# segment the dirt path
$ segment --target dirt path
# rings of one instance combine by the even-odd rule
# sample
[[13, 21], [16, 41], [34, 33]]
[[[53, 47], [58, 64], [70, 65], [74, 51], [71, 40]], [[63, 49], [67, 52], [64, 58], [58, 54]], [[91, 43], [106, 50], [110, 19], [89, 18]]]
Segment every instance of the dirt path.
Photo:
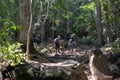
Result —
[[[64, 49], [64, 52], [63, 50], [61, 54], [56, 54], [54, 50], [52, 53], [47, 53], [46, 55], [46, 53], [42, 56], [45, 58], [49, 60], [55, 64], [61, 63], [70, 64], [68, 63], [73, 63], [74, 65], [74, 62], [81, 64], [83, 66], [86, 76], [87, 74], [88, 80], [94, 80], [92, 79], [91, 78], [90, 70], [88, 65], [89, 61], [89, 56], [87, 54], [88, 51], [92, 49], [93, 49], [94, 46], [82, 45], [75, 47], [73, 51], [74, 52], [70, 51], [72, 50]], [[42, 47], [44, 48], [47, 46]]]
[[45, 57], [48, 59], [56, 63], [60, 62], [69, 61], [73, 61], [71, 60], [79, 62], [81, 65], [82, 63], [82, 65], [84, 68], [84, 70], [88, 78], [88, 80], [93, 80], [91, 76], [90, 69], [89, 68], [89, 64], [88, 66], [89, 62], [89, 56], [87, 54], [88, 51], [94, 48], [94, 46], [82, 45], [79, 46], [81, 47], [75, 47], [73, 51], [73, 52], [69, 50], [65, 50], [62, 54], [57, 54], [53, 52], [52, 54], [49, 54]]

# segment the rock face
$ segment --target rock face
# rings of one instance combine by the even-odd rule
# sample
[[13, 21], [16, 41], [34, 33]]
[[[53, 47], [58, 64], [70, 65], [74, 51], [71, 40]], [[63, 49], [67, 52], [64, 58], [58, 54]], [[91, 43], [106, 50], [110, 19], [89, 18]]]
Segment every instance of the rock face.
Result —
[[108, 65], [106, 58], [103, 54], [101, 50], [99, 49], [95, 49], [97, 50], [94, 50], [92, 55], [90, 59], [90, 63], [89, 63], [92, 76], [94, 80], [112, 80], [112, 73], [109, 68]]

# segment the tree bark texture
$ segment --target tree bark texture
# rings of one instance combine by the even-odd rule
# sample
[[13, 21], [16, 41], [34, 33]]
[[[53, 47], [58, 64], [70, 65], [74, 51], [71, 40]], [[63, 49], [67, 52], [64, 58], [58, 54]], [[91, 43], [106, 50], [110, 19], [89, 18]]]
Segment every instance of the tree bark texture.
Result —
[[103, 38], [102, 31], [101, 18], [101, 9], [100, 0], [94, 0], [95, 4], [95, 9], [96, 21], [97, 28], [98, 34], [98, 42], [101, 47], [103, 44]]
[[44, 41], [45, 37], [45, 24], [48, 16], [49, 10], [49, 0], [47, 0], [47, 7], [46, 14], [43, 21], [41, 22], [40, 27], [41, 37], [41, 41]]
[[32, 25], [32, 0], [30, 0], [30, 20], [29, 27], [27, 35], [27, 42], [26, 51], [27, 57], [29, 60], [30, 54], [30, 39], [31, 41], [30, 36]]
[[[49, 61], [49, 60], [45, 58], [41, 55], [40, 54], [34, 47], [34, 45], [31, 39], [30, 42], [30, 48], [29, 46], [30, 50], [29, 48], [30, 51], [29, 51], [31, 55], [30, 56], [30, 60], [33, 60], [44, 63], [50, 63], [52, 61]], [[22, 48], [25, 53], [26, 51], [26, 45], [28, 44], [25, 44], [20, 47]]]
[[[93, 79], [96, 80], [112, 80], [112, 73], [109, 68], [108, 65], [107, 61], [104, 55], [100, 53], [99, 55], [92, 55], [90, 59], [90, 63], [89, 63], [92, 76]], [[98, 52], [94, 54], [96, 54], [100, 52], [96, 51]]]
[[67, 20], [67, 33], [70, 34], [70, 25], [69, 27], [70, 22], [71, 21]]
[[28, 42], [27, 41], [27, 32], [29, 28], [30, 22], [30, 1], [28, 0], [19, 0], [20, 14], [20, 24], [21, 28], [20, 32], [21, 30], [20, 35], [20, 41], [22, 41], [24, 43]]

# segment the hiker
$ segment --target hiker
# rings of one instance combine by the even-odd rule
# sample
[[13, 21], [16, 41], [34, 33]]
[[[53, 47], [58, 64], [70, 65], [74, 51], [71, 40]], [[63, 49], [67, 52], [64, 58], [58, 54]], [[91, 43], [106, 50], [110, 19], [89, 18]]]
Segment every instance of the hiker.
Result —
[[73, 53], [73, 48], [75, 45], [75, 41], [73, 37], [71, 37], [68, 41], [68, 46], [70, 50], [72, 50]]
[[38, 47], [39, 46], [41, 42], [40, 38], [41, 37], [37, 35], [35, 38], [35, 44], [36, 42]]
[[56, 54], [57, 52], [60, 53], [59, 48], [60, 50], [60, 36], [58, 35], [54, 40], [56, 50]]

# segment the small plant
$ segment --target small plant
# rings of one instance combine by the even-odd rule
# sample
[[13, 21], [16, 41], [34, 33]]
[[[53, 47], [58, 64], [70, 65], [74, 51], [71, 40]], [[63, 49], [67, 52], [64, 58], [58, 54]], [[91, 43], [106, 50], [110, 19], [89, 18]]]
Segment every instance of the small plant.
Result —
[[120, 40], [118, 38], [114, 43], [113, 45], [112, 43], [112, 48], [111, 49], [113, 53], [120, 53]]
[[105, 45], [105, 50], [109, 50], [114, 54], [116, 54], [120, 53], [120, 40], [118, 38], [115, 42], [108, 44]]
[[18, 43], [15, 43], [17, 44], [9, 44], [6, 46], [0, 46], [0, 53], [1, 61], [4, 60], [10, 61], [9, 62], [12, 66], [13, 64], [13, 66], [18, 64], [21, 60], [26, 59], [26, 54], [21, 52], [23, 51], [20, 49], [20, 45], [22, 44]]

